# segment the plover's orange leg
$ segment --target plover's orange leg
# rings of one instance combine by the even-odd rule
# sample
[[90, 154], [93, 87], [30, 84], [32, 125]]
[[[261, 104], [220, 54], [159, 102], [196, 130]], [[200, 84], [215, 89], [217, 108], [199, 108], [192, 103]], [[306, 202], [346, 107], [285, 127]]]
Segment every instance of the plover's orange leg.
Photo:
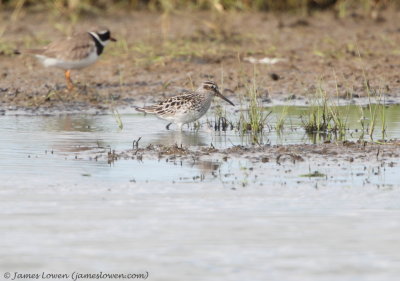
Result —
[[73, 90], [74, 86], [72, 81], [70, 77], [70, 72], [71, 72], [70, 70], [66, 70], [65, 72], [65, 76], [67, 83], [67, 87], [69, 91]]

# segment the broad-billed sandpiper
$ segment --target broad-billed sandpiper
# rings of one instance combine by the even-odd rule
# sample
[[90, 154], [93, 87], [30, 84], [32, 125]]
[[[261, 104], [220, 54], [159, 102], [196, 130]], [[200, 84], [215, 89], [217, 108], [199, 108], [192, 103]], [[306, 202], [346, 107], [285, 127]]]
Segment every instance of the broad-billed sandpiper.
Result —
[[154, 114], [159, 118], [172, 122], [166, 126], [167, 130], [171, 124], [175, 122], [181, 131], [183, 125], [197, 120], [203, 116], [209, 109], [213, 98], [215, 96], [219, 97], [226, 101], [233, 106], [235, 105], [231, 101], [221, 94], [216, 83], [209, 81], [204, 81], [198, 89], [193, 92], [186, 93], [182, 95], [172, 97], [160, 102], [156, 105], [141, 107], [134, 107], [137, 111]]
[[68, 90], [73, 90], [73, 84], [70, 77], [71, 70], [84, 68], [96, 62], [98, 58], [109, 41], [117, 41], [111, 35], [109, 30], [106, 28], [102, 28], [101, 30], [93, 32], [85, 32], [77, 33], [71, 36], [55, 41], [40, 49], [29, 49], [22, 52], [35, 55], [45, 67], [54, 67], [62, 69], [65, 71], [65, 76], [67, 83]]

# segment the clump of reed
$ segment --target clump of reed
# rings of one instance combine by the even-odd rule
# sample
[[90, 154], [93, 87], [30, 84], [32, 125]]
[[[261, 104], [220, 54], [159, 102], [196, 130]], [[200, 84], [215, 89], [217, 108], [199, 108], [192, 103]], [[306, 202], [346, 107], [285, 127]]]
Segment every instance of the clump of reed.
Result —
[[[311, 105], [307, 113], [302, 116], [303, 127], [307, 133], [312, 134], [322, 133], [325, 134], [334, 134], [338, 136], [340, 140], [346, 140], [346, 134], [350, 129], [348, 123], [348, 117], [351, 109], [351, 105], [343, 106], [339, 106], [339, 98], [335, 103], [320, 85], [311, 99]], [[377, 127], [380, 127], [381, 139], [386, 140], [386, 128], [387, 128], [385, 96], [385, 90], [380, 88], [374, 88], [370, 86], [370, 83], [366, 76], [365, 71], [363, 71], [364, 79], [364, 95], [368, 101], [366, 105], [359, 105], [359, 114], [358, 119], [361, 127], [360, 130], [355, 129], [356, 132], [360, 132], [359, 139], [363, 141], [366, 134], [369, 136], [370, 140], [374, 141], [375, 132]], [[336, 86], [337, 97], [339, 97], [338, 91]]]
[[259, 89], [256, 78], [255, 69], [252, 81], [244, 85], [245, 89], [244, 97], [246, 101], [244, 106], [241, 100], [241, 106], [239, 119], [237, 123], [236, 127], [242, 136], [247, 135], [251, 137], [251, 142], [253, 143], [260, 144], [262, 141], [263, 134], [267, 124], [267, 120], [271, 112], [268, 112], [263, 105], [260, 96]]
[[263, 107], [259, 97], [259, 95], [255, 79], [253, 79], [253, 82], [246, 86], [246, 92], [245, 94], [249, 101], [247, 108], [241, 111], [239, 120], [238, 124], [238, 128], [242, 133], [249, 132], [256, 133], [260, 133], [263, 131], [268, 115]]
[[315, 94], [312, 98], [311, 105], [307, 114], [302, 117], [303, 126], [306, 132], [310, 134], [319, 133], [334, 133], [339, 135], [340, 139], [344, 139], [348, 128], [347, 123], [347, 114], [339, 109], [339, 105], [331, 101], [326, 92], [320, 85], [316, 90]]
[[379, 90], [371, 89], [368, 81], [366, 79], [365, 85], [365, 89], [367, 93], [368, 101], [367, 106], [359, 106], [361, 115], [360, 120], [361, 130], [363, 134], [360, 137], [360, 139], [364, 137], [364, 133], [367, 133], [371, 140], [373, 140], [375, 131], [377, 126], [380, 126], [381, 130], [381, 139], [384, 140], [386, 139], [386, 126], [387, 128], [386, 119], [386, 112], [385, 95], [383, 90]]

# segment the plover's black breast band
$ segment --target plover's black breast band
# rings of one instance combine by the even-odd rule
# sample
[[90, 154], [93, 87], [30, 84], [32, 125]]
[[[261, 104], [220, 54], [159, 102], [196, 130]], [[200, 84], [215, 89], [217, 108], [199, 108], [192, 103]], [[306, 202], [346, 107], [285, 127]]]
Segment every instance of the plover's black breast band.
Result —
[[97, 55], [100, 56], [103, 51], [104, 47], [98, 40], [97, 38], [90, 33], [89, 34], [93, 39], [95, 43], [97, 52]]

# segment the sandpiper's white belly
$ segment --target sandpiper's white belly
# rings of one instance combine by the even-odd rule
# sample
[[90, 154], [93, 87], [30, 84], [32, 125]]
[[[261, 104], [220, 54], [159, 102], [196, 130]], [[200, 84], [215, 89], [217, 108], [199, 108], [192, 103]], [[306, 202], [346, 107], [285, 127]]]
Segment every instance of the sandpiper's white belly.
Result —
[[174, 115], [166, 117], [162, 117], [162, 118], [174, 123], [179, 124], [185, 124], [193, 122], [199, 119], [204, 115], [205, 115], [208, 110], [209, 109], [211, 104], [212, 98], [206, 100], [202, 105], [196, 108], [181, 108], [180, 110], [176, 111]]
[[88, 66], [96, 62], [98, 58], [98, 56], [96, 52], [91, 52], [90, 55], [80, 60], [70, 61], [68, 61], [56, 58], [52, 58], [41, 55], [35, 55], [41, 62], [45, 67], [55, 67], [60, 68], [65, 70], [80, 69]]

